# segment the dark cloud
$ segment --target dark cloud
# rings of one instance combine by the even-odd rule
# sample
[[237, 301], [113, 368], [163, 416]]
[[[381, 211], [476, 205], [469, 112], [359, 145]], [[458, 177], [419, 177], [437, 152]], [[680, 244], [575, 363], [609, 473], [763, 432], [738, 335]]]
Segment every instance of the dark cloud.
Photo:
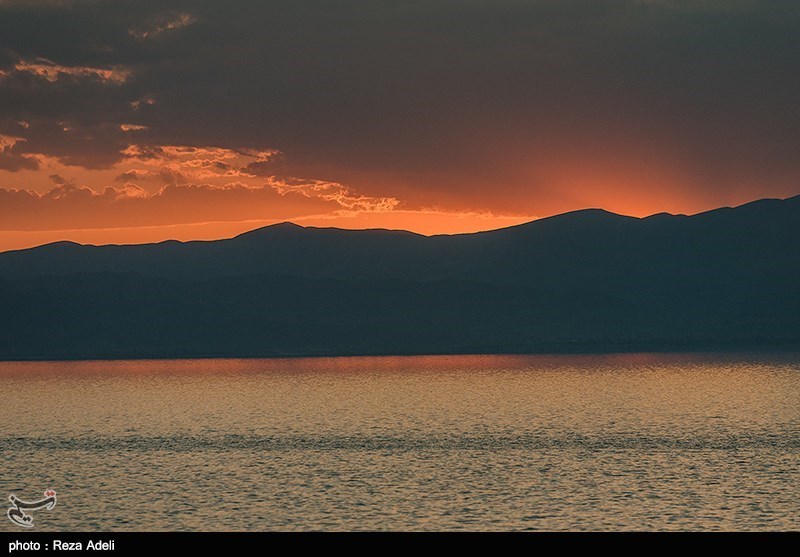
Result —
[[65, 178], [58, 174], [52, 174], [48, 177], [52, 182], [59, 186], [63, 186], [72, 185], [72, 181]]
[[283, 153], [278, 152], [271, 156], [254, 161], [246, 165], [242, 170], [256, 176], [284, 176], [287, 174], [288, 166], [286, 158]]
[[164, 14], [158, 14], [149, 25], [142, 27], [130, 27], [129, 34], [139, 40], [157, 39], [164, 34], [179, 30], [194, 24], [197, 20], [196, 16], [188, 13], [168, 13]]
[[38, 159], [30, 157], [22, 157], [12, 154], [1, 153], [0, 156], [0, 169], [15, 172], [21, 170], [35, 170], [39, 168], [39, 164]]
[[167, 184], [184, 183], [187, 181], [185, 177], [181, 172], [177, 171], [167, 168], [161, 168], [158, 172], [158, 176], [162, 182]]
[[16, 172], [20, 170], [35, 170], [39, 168], [40, 162], [38, 158], [24, 153], [23, 147], [25, 143], [25, 139], [18, 137], [0, 134], [0, 170], [4, 170], [12, 172]]
[[39, 168], [40, 164], [38, 158], [29, 156], [21, 156], [11, 151], [0, 151], [0, 170], [4, 170], [12, 172], [16, 172], [20, 170], [35, 170]]
[[132, 169], [121, 173], [115, 177], [115, 181], [120, 182], [134, 182], [147, 179], [152, 178], [153, 174], [152, 171], [137, 169]]
[[[3, 153], [0, 165], [21, 164], [21, 152], [51, 155], [67, 163], [96, 168], [112, 165], [132, 140], [121, 124], [144, 126], [135, 133], [138, 143], [218, 146], [280, 151], [285, 157], [250, 163], [256, 175], [306, 176], [344, 183], [369, 196], [394, 195], [414, 206], [519, 210], [541, 214], [617, 199], [692, 199], [699, 203], [721, 204], [745, 197], [796, 193], [800, 162], [800, 4], [794, 1], [702, 0], [430, 0], [425, 2], [323, 1], [136, 1], [0, 3], [0, 132], [27, 138], [14, 164]], [[44, 59], [64, 72], [19, 70]], [[125, 79], [102, 78], [100, 71], [125, 71]], [[58, 122], [69, 122], [70, 132], [59, 131]], [[17, 121], [30, 122], [30, 128], [20, 131]]]

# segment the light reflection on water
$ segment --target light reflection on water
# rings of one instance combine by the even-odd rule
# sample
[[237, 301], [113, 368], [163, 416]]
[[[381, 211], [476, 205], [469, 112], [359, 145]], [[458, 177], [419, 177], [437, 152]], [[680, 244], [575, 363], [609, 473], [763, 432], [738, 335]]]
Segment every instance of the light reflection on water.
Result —
[[[0, 388], [5, 406], [0, 428], [0, 497], [36, 498], [48, 486], [59, 492], [57, 508], [36, 513], [37, 530], [68, 530], [475, 529], [588, 529], [800, 529], [800, 354], [680, 355], [639, 354], [596, 356], [488, 356], [0, 363]], [[3, 518], [0, 531], [15, 528]]]

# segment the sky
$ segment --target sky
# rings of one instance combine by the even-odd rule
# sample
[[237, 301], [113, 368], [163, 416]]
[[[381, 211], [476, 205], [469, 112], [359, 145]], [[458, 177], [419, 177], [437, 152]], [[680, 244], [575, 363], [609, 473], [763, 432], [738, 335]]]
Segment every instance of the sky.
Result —
[[300, 0], [255, 2], [243, 0], [0, 0], [0, 251], [65, 239], [96, 244], [220, 238], [283, 220], [314, 226], [410, 229], [424, 234], [469, 232], [505, 226], [592, 206], [639, 217], [659, 212], [692, 213], [767, 197], [788, 197], [800, 193], [800, 8], [797, 0]]

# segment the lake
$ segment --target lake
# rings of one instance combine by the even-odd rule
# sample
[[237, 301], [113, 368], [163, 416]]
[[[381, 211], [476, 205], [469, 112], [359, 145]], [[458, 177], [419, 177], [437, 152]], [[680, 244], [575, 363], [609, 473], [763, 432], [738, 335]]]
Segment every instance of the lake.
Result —
[[[0, 362], [3, 411], [0, 421], [0, 496], [36, 500], [49, 487], [59, 494], [56, 508], [31, 512], [39, 530], [800, 530], [800, 353], [754, 354], [647, 354], [536, 356], [447, 356], [282, 359], [37, 362]], [[3, 517], [0, 530], [18, 529]]]

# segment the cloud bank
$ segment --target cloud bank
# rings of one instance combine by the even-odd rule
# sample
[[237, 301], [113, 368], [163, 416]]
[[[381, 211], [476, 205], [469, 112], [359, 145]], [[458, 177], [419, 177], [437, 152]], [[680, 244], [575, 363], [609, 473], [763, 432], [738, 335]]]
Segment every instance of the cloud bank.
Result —
[[[313, 210], [387, 212], [423, 210], [539, 216], [591, 206], [640, 215], [662, 211], [689, 212], [766, 197], [798, 194], [800, 169], [800, 4], [792, 1], [704, 0], [673, 1], [609, 0], [440, 0], [388, 3], [365, 0], [250, 1], [173, 0], [117, 2], [77, 1], [0, 2], [0, 134], [6, 139], [0, 152], [0, 183], [7, 200], [26, 204], [29, 221], [45, 227], [45, 206], [68, 203], [52, 195], [66, 195], [75, 214], [68, 222], [155, 222], [207, 218], [216, 210], [226, 218], [251, 218], [247, 204], [218, 200], [249, 199], [266, 214], [295, 215]], [[53, 173], [71, 181], [79, 192], [51, 194]], [[126, 182], [145, 191], [147, 197], [115, 199]], [[176, 203], [163, 210], [172, 194], [186, 200], [185, 215]], [[159, 217], [147, 217], [147, 211], [119, 206], [149, 206]], [[204, 199], [212, 205], [202, 210], [190, 199]], [[87, 203], [107, 216], [88, 215]]]

